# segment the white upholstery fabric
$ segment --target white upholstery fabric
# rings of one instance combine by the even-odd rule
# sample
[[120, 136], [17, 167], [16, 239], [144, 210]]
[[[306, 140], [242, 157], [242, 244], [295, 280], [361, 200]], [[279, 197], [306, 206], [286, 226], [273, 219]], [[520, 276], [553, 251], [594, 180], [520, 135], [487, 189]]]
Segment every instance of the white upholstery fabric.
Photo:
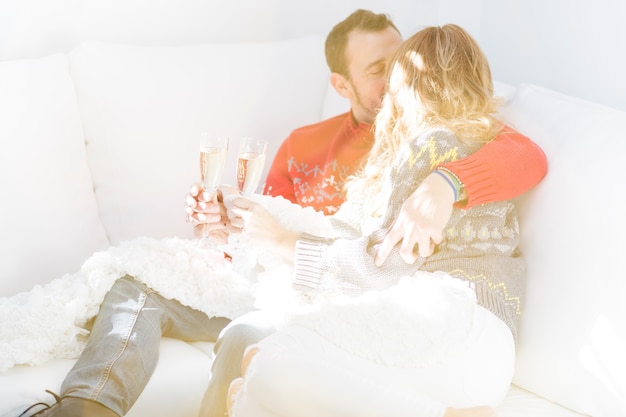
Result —
[[531, 393], [517, 386], [512, 385], [505, 399], [496, 409], [498, 417], [581, 417], [583, 414], [578, 413], [545, 399]]
[[222, 132], [230, 135], [231, 143], [224, 181], [234, 185], [236, 156], [240, 136], [253, 136], [268, 140], [271, 156], [293, 128], [319, 120], [323, 98], [328, 85], [328, 71], [323, 60], [323, 38], [313, 36], [299, 39], [268, 43], [195, 45], [180, 47], [141, 47], [89, 42], [74, 50], [70, 57], [72, 75], [75, 80], [87, 144], [87, 150], [102, 219], [113, 243], [140, 236], [163, 237], [173, 236], [191, 237], [192, 229], [184, 221], [183, 198], [190, 185], [200, 179], [198, 148], [201, 131]]
[[[210, 376], [211, 356], [191, 345], [180, 340], [164, 338], [161, 343], [159, 361], [152, 378], [138, 400], [126, 417], [164, 416], [197, 417], [199, 406]], [[68, 372], [75, 360], [57, 359], [36, 367], [18, 366], [0, 374], [0, 417], [16, 417], [29, 406], [39, 401], [54, 403], [53, 397], [43, 391], [47, 389], [58, 394], [64, 375]], [[168, 399], [165, 401], [157, 401], [157, 399]]]
[[511, 125], [537, 142], [545, 150], [549, 163], [548, 175], [538, 186], [520, 199], [521, 249], [528, 263], [527, 297], [522, 319], [515, 382], [522, 387], [578, 411], [598, 417], [626, 415], [626, 305], [623, 300], [626, 289], [624, 270], [624, 232], [626, 228], [626, 203], [621, 186], [626, 148], [626, 113], [621, 112], [531, 85], [522, 85], [504, 112]]
[[0, 153], [0, 195], [2, 199], [0, 230], [3, 236], [0, 245], [0, 296], [8, 296], [31, 289], [34, 284], [44, 284], [66, 273], [74, 272], [94, 251], [107, 247], [108, 241], [99, 219], [86, 157], [81, 122], [72, 81], [68, 72], [67, 59], [64, 55], [54, 55], [45, 58], [0, 63], [0, 139], [3, 147]]

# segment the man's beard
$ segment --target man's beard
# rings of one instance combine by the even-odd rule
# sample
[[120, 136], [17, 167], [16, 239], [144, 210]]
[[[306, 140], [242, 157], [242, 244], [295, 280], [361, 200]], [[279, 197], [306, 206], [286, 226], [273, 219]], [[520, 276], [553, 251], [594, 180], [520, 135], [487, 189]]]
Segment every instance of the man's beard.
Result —
[[371, 108], [371, 107], [365, 104], [361, 97], [360, 91], [356, 87], [350, 80], [349, 82], [355, 95], [357, 105], [366, 110], [370, 117], [370, 120], [367, 121], [368, 124], [372, 124], [376, 116], [382, 105], [382, 97], [375, 108]]

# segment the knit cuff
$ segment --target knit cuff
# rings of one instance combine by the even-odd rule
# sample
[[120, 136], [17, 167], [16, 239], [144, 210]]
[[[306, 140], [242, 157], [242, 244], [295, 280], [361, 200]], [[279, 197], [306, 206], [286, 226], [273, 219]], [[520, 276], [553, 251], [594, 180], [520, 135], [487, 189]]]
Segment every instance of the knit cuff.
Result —
[[296, 241], [294, 267], [293, 287], [298, 290], [305, 291], [317, 290], [321, 283], [322, 271], [321, 262], [323, 254], [328, 245], [328, 240], [305, 233], [301, 233]]
[[480, 161], [475, 161], [471, 158], [467, 158], [439, 165], [444, 167], [454, 173], [460, 179], [464, 186], [467, 197], [466, 204], [462, 207], [467, 208], [499, 200], [498, 199], [498, 191], [493, 172], [489, 172]]

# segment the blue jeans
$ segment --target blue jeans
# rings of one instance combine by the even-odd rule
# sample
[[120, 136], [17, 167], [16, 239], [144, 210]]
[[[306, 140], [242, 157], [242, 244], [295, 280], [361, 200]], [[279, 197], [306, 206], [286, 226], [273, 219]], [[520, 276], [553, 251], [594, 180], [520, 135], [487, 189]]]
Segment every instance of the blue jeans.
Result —
[[[141, 283], [128, 276], [117, 280], [107, 295], [94, 322], [86, 348], [62, 383], [62, 394], [94, 400], [104, 405], [120, 415], [125, 415], [144, 389], [157, 364], [160, 342], [163, 336], [189, 341], [216, 341], [220, 332], [231, 320], [220, 317], [210, 318], [200, 311], [185, 306], [174, 300], [168, 300]], [[214, 370], [212, 384], [228, 386], [232, 380], [240, 375], [241, 356], [236, 363], [226, 363], [221, 359], [222, 366]], [[246, 350], [243, 345], [240, 355]], [[225, 396], [223, 400], [225, 409]]]

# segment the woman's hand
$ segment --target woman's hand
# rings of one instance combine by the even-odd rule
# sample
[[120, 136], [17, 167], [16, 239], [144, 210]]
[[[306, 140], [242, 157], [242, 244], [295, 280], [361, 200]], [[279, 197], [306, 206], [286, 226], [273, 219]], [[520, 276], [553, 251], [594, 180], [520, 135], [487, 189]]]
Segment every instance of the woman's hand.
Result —
[[196, 183], [192, 185], [189, 192], [185, 198], [186, 221], [193, 225], [195, 236], [199, 238], [208, 237], [216, 244], [222, 244], [226, 243], [231, 229], [230, 221], [227, 215], [226, 209], [223, 203], [224, 195], [236, 191], [229, 187], [220, 187], [217, 192], [212, 195], [204, 191], [201, 184]]
[[435, 245], [440, 243], [443, 239], [443, 230], [450, 218], [453, 210], [454, 198], [454, 191], [446, 181], [439, 175], [431, 172], [424, 180], [410, 197], [404, 203], [391, 229], [383, 241], [375, 258], [375, 264], [379, 266], [383, 264], [397, 243], [401, 241], [400, 256], [407, 264], [413, 264], [419, 256], [426, 257], [431, 255], [434, 251]]
[[274, 217], [270, 212], [261, 205], [250, 200], [244, 197], [238, 196], [228, 203], [232, 226], [241, 228], [242, 232], [248, 240], [257, 245], [269, 246], [277, 253], [281, 255], [289, 262], [293, 262], [294, 257], [295, 243], [297, 239], [297, 233], [283, 227]]

